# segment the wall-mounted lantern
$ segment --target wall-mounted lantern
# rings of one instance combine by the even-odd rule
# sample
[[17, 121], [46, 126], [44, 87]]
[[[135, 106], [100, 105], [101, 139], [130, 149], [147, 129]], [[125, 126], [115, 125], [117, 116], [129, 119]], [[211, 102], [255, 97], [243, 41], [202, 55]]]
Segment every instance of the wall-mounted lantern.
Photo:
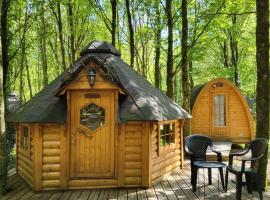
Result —
[[96, 72], [94, 68], [90, 68], [87, 75], [89, 85], [92, 87], [96, 84], [95, 83]]

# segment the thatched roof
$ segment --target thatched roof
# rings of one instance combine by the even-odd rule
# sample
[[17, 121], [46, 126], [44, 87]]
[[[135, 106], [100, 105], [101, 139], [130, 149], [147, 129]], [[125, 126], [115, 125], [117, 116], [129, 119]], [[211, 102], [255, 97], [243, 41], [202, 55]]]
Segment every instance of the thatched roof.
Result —
[[[15, 122], [46, 122], [65, 123], [67, 116], [67, 108], [65, 95], [61, 96], [56, 96], [59, 90], [74, 80], [78, 73], [91, 61], [99, 65], [106, 79], [117, 84], [121, 88], [123, 89], [127, 96], [120, 96], [119, 101], [119, 111], [118, 116], [120, 122], [135, 120], [143, 120], [157, 121], [177, 119], [184, 119], [192, 117], [188, 113], [174, 102], [158, 89], [153, 86], [120, 58], [120, 54], [110, 43], [98, 41], [93, 41], [81, 52], [81, 56], [66, 73], [65, 72], [58, 77], [28, 102], [17, 110], [13, 115], [9, 116], [8, 120]], [[67, 72], [71, 78], [67, 81], [66, 76]]]

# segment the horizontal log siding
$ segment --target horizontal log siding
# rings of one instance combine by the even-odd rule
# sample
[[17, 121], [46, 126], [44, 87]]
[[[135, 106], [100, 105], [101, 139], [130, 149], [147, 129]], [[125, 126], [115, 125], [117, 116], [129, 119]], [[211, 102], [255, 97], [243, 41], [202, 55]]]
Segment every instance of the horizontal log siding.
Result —
[[20, 145], [20, 131], [21, 129], [19, 127], [23, 125], [20, 124], [18, 128], [17, 130], [17, 136], [16, 140], [17, 144], [17, 168], [18, 172], [29, 184], [33, 189], [33, 166], [34, 152], [33, 154], [34, 148], [34, 127], [33, 125], [23, 124], [28, 126], [30, 130], [30, 155], [27, 155], [23, 153]]
[[61, 168], [60, 155], [61, 137], [61, 133], [62, 129], [61, 125], [55, 124], [45, 124], [47, 125], [42, 125], [42, 177], [42, 188], [43, 190], [50, 189], [59, 189], [61, 182]]
[[142, 184], [142, 141], [143, 123], [141, 123], [129, 122], [129, 123], [125, 125], [125, 169], [124, 167], [125, 185], [128, 186], [141, 186]]
[[176, 138], [175, 148], [169, 150], [165, 152], [161, 152], [159, 156], [158, 150], [159, 146], [158, 145], [158, 127], [157, 123], [152, 124], [151, 130], [152, 142], [152, 182], [156, 181], [158, 179], [165, 174], [181, 166], [182, 162], [182, 141], [181, 143], [182, 134], [181, 121], [175, 121], [176, 125], [176, 131], [175, 140]]

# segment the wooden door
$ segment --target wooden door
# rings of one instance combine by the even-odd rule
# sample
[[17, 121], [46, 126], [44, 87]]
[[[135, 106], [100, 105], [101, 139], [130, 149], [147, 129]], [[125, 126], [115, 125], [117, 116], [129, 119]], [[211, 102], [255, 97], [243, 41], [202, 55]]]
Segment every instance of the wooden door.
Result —
[[218, 93], [214, 92], [211, 97], [212, 97], [210, 105], [211, 105], [211, 137], [216, 138], [223, 138], [227, 136], [228, 136], [228, 129], [229, 125], [228, 120], [228, 97], [227, 93]]
[[77, 92], [71, 92], [71, 117], [70, 121], [71, 127], [71, 168], [70, 173], [71, 177], [94, 177], [98, 178], [115, 177], [115, 125], [116, 120], [115, 107], [115, 92], [85, 92], [79, 91]]

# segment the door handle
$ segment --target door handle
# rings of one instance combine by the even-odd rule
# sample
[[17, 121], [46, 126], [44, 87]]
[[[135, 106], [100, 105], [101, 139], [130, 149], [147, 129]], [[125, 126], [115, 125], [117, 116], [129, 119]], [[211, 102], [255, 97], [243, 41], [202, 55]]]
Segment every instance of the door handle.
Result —
[[76, 143], [76, 134], [73, 132], [72, 131], [71, 138], [71, 143], [74, 144]]

